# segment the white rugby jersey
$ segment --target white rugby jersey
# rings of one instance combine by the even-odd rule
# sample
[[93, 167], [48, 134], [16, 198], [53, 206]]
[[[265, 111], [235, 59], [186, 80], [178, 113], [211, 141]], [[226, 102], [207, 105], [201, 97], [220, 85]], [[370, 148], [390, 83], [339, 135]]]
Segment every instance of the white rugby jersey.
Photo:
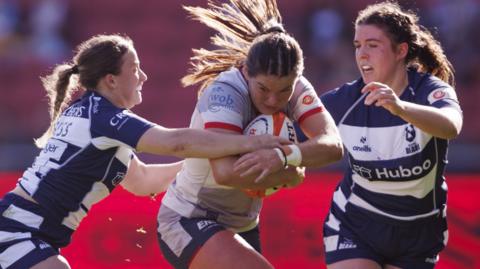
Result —
[[[365, 94], [359, 92], [365, 84], [360, 79], [322, 95], [321, 100], [334, 119], [339, 129], [349, 161], [349, 168], [334, 194], [333, 203], [337, 210], [346, 212], [350, 204], [389, 218], [399, 220], [413, 220], [437, 214], [446, 202], [447, 187], [443, 176], [447, 158], [448, 141], [431, 135], [394, 115], [382, 107], [364, 105]], [[413, 69], [408, 71], [409, 84], [399, 98], [405, 101], [439, 108], [449, 106], [461, 111], [454, 89], [439, 79], [429, 74], [420, 73]]]
[[[185, 160], [183, 168], [169, 188], [163, 199], [162, 204], [186, 217], [209, 217], [238, 232], [249, 230], [258, 223], [258, 217], [261, 207], [261, 199], [247, 196], [243, 190], [220, 185], [215, 182], [208, 159], [189, 158]], [[223, 72], [203, 93], [199, 99], [191, 119], [190, 127], [198, 129], [218, 128], [235, 131], [242, 135], [243, 129], [259, 114], [250, 98], [247, 83], [238, 69], [233, 68], [228, 71]], [[295, 86], [293, 95], [284, 111], [290, 119], [300, 122], [310, 115], [320, 112], [323, 108], [319, 99], [311, 84], [302, 76]]]
[[26, 170], [19, 180], [18, 185], [34, 198], [48, 213], [54, 222], [59, 222], [73, 230], [77, 228], [80, 222], [87, 214], [92, 205], [104, 198], [121, 182], [125, 175], [134, 150], [140, 138], [153, 124], [127, 110], [116, 107], [102, 96], [92, 91], [87, 91], [82, 97], [71, 105], [64, 111], [55, 124], [53, 135], [36, 158], [32, 166]]

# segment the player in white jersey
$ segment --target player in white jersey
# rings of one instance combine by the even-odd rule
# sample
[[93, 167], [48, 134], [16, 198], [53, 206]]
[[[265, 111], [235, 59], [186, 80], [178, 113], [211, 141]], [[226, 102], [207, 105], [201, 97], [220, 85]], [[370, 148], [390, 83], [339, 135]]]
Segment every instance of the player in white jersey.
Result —
[[[244, 137], [190, 129], [168, 129], [152, 123], [132, 113], [129, 109], [142, 102], [141, 89], [148, 76], [142, 71], [132, 40], [127, 37], [116, 35], [100, 35], [87, 40], [79, 46], [71, 64], [58, 65], [51, 76], [42, 79], [50, 99], [51, 127], [37, 142], [42, 149], [31, 167], [26, 170], [15, 188], [0, 201], [0, 269], [46, 268], [51, 269], [70, 268], [69, 264], [59, 253], [59, 248], [67, 246], [72, 234], [87, 214], [92, 205], [104, 198], [119, 184], [135, 194], [146, 195], [164, 191], [181, 167], [183, 162], [164, 165], [157, 164], [145, 165], [134, 154], [135, 150], [158, 154], [186, 157], [208, 157], [215, 158], [252, 151], [260, 147], [273, 148], [289, 141], [269, 136], [259, 137]], [[73, 89], [78, 87], [86, 91], [81, 98], [68, 105]], [[70, 81], [72, 76], [79, 80], [79, 85]]]
[[[210, 26], [219, 32], [213, 43], [221, 48], [212, 51], [196, 50], [193, 72], [182, 80], [186, 86], [202, 82], [201, 93], [191, 119], [191, 128], [206, 129], [242, 135], [243, 130], [258, 114], [271, 114], [281, 111], [297, 122], [310, 139], [300, 144], [287, 146], [274, 150], [270, 149], [258, 152], [234, 170], [234, 164], [239, 157], [228, 157], [213, 159], [190, 158], [185, 160], [185, 165], [165, 194], [158, 216], [158, 230], [160, 246], [165, 257], [176, 268], [272, 268], [271, 264], [260, 254], [260, 246], [258, 222], [263, 198], [250, 195], [246, 189], [258, 190], [285, 184], [292, 186], [299, 184], [304, 178], [303, 166], [322, 166], [338, 160], [342, 157], [341, 141], [331, 116], [324, 109], [313, 87], [303, 75], [303, 58], [301, 49], [295, 39], [285, 32], [274, 0], [232, 0], [220, 6], [212, 5], [208, 8], [192, 7], [186, 8], [195, 19]], [[279, 171], [255, 183], [256, 177], [262, 172], [258, 169], [266, 164]], [[285, 164], [283, 153], [288, 158]], [[252, 175], [243, 177], [244, 172]], [[253, 157], [255, 165], [250, 164]]]
[[412, 12], [402, 10], [399, 5], [389, 1], [369, 6], [360, 12], [356, 20], [354, 42], [357, 65], [362, 77], [323, 95], [321, 99], [337, 123], [349, 160], [349, 167], [335, 191], [330, 211], [324, 225], [324, 238], [327, 267], [331, 269], [363, 268], [368, 269], [411, 269], [432, 269], [438, 260], [438, 254], [445, 246], [448, 236], [446, 221], [446, 198], [447, 190], [444, 174], [447, 157], [448, 140], [454, 138], [459, 134], [462, 124], [462, 113], [453, 87], [454, 77], [452, 67], [438, 43], [427, 30], [418, 24], [418, 17]]

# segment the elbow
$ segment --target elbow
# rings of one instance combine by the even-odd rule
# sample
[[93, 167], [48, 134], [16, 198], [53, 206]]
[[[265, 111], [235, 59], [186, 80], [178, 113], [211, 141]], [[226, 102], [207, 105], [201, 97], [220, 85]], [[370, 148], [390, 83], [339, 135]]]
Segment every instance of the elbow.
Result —
[[457, 138], [459, 136], [461, 128], [457, 128], [453, 127], [455, 128], [449, 128], [449, 130], [445, 133], [443, 138], [449, 140]]
[[462, 124], [460, 123], [454, 124], [456, 123], [452, 123], [448, 125], [447, 128], [441, 138], [449, 140], [454, 139], [459, 136], [460, 132], [461, 132]]
[[344, 150], [341, 141], [335, 141], [337, 142], [333, 143], [332, 144], [329, 148], [329, 154], [331, 161], [331, 162], [335, 162], [339, 161], [343, 158], [344, 154]]

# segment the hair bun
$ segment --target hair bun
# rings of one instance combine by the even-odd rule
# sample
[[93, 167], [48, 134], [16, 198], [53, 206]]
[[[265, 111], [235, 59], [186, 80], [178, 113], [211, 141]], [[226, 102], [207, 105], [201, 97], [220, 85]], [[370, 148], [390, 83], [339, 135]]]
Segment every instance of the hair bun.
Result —
[[264, 34], [275, 33], [284, 33], [286, 32], [284, 28], [281, 24], [277, 24], [272, 26], [271, 26], [264, 31]]

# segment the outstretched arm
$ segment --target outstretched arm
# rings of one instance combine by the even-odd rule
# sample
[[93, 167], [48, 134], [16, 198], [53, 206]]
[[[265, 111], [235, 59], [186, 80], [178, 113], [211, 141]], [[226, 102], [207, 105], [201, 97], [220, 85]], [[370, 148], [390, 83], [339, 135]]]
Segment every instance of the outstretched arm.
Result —
[[137, 150], [141, 152], [145, 152], [162, 155], [171, 155], [183, 158], [191, 157], [196, 158], [216, 158], [249, 152], [261, 148], [270, 148], [290, 143], [287, 139], [265, 135], [254, 137], [243, 136], [228, 134], [223, 134], [210, 131], [186, 128], [174, 129], [168, 129], [160, 126], [156, 126], [149, 129], [140, 139], [137, 145]]
[[168, 187], [182, 167], [184, 161], [166, 164], [146, 164], [141, 161], [135, 156], [131, 161], [125, 178], [122, 180], [121, 185], [128, 191], [139, 196], [146, 196], [160, 193], [166, 191]]

